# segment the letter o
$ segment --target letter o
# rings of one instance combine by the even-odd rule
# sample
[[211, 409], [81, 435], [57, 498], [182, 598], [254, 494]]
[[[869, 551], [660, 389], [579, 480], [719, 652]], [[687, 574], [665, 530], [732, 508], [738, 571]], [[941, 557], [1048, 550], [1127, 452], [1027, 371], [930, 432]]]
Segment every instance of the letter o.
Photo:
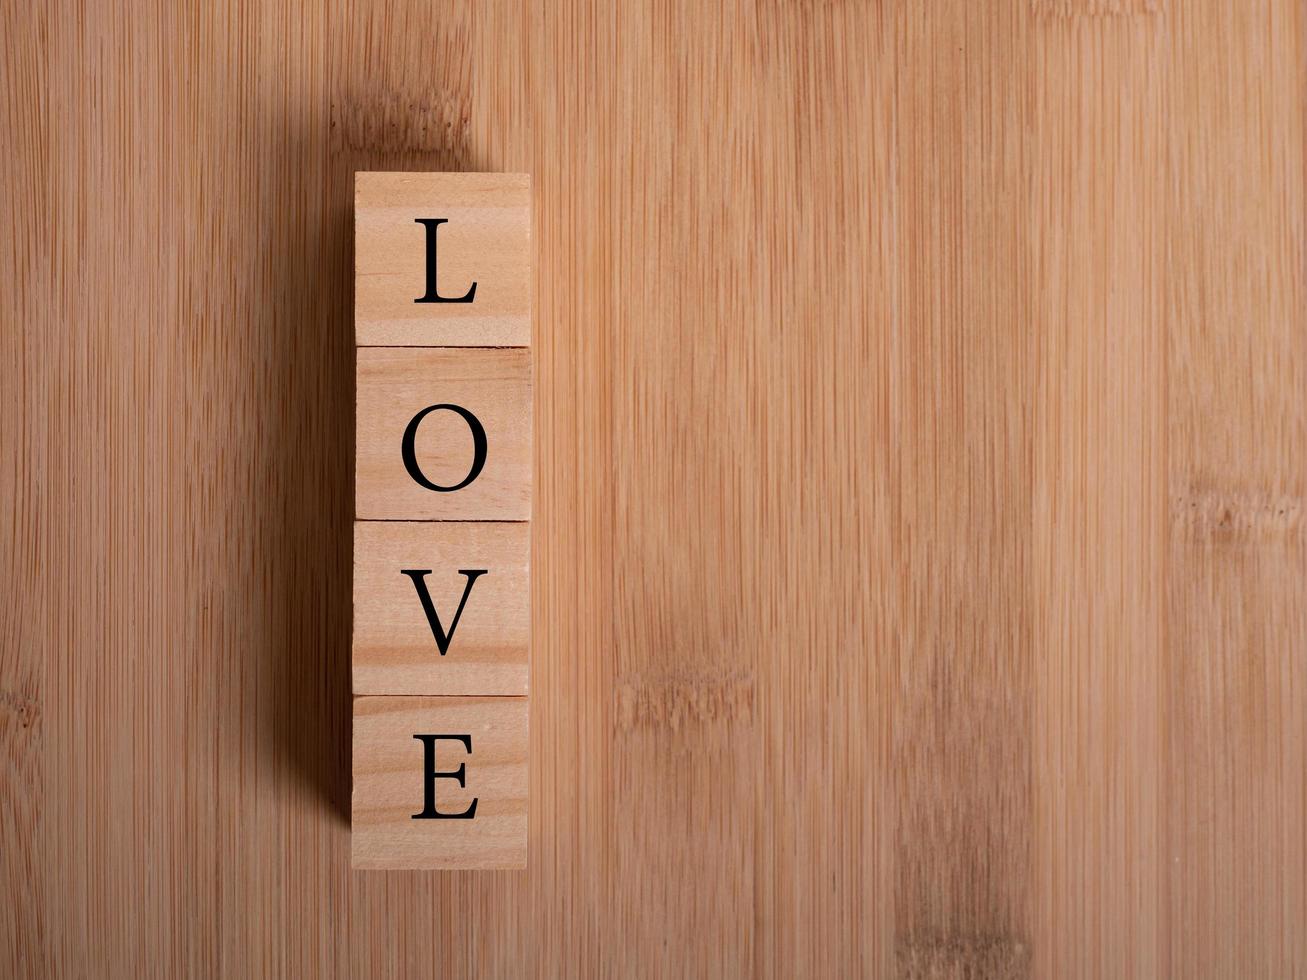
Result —
[[[485, 464], [487, 452], [487, 440], [485, 430], [475, 415], [461, 406], [450, 404], [438, 404], [427, 407], [414, 416], [407, 425], [402, 438], [402, 455], [405, 468], [414, 481], [424, 488], [437, 492], [453, 492], [468, 486], [478, 477]], [[429, 480], [421, 470], [416, 460], [414, 444], [418, 426], [427, 415], [438, 410], [449, 410], [461, 416], [470, 428], [474, 442], [474, 459], [469, 473], [460, 483], [450, 486], [440, 486]]]

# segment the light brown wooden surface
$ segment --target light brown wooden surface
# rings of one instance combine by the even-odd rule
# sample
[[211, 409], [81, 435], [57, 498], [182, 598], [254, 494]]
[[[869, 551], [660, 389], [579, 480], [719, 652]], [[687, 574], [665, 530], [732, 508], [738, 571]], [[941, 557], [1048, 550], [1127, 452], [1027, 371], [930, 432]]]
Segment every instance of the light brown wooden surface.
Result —
[[[0, 974], [24, 976], [519, 976], [1296, 977], [1307, 971], [1307, 306], [1304, 294], [1304, 10], [1299, 0], [958, 0], [846, 3], [394, 3], [5, 6], [0, 331]], [[353, 348], [349, 203], [357, 169], [530, 172], [534, 199], [535, 521], [528, 873], [350, 872], [348, 827]]]
[[[359, 520], [461, 520], [526, 521], [532, 514], [532, 412], [531, 351], [525, 349], [401, 348], [359, 348], [357, 352], [357, 398], [355, 510]], [[413, 432], [414, 462], [425, 479], [449, 492], [436, 492], [419, 484], [406, 468], [401, 449], [406, 432], [418, 416], [435, 405], [440, 409], [423, 415]], [[470, 412], [480, 426], [487, 444], [482, 469], [475, 471], [475, 438], [471, 423], [455, 409]]]
[[[530, 264], [531, 207], [529, 174], [398, 173], [359, 173], [356, 177], [355, 212], [355, 342], [361, 346], [530, 346]], [[428, 227], [415, 222], [419, 218], [447, 219], [435, 232], [438, 269], [438, 295], [448, 298], [469, 297], [470, 303], [414, 303], [432, 288], [427, 278]], [[437, 210], [414, 205], [433, 201], [441, 203]]]
[[[353, 705], [353, 800], [351, 824], [352, 863], [356, 869], [521, 869], [527, 866], [528, 778], [528, 699], [513, 697], [476, 698], [387, 696], [355, 698]], [[434, 739], [434, 777], [431, 781], [432, 809], [445, 817], [422, 817], [427, 811], [427, 748], [415, 735], [459, 735], [467, 740]]]
[[[353, 639], [351, 646], [354, 694], [525, 695], [528, 689], [528, 652], [530, 628], [529, 522], [356, 522], [354, 531]], [[401, 574], [404, 569], [430, 572], [421, 578], [450, 645], [442, 656], [412, 577]], [[469, 580], [460, 570], [481, 571]]]

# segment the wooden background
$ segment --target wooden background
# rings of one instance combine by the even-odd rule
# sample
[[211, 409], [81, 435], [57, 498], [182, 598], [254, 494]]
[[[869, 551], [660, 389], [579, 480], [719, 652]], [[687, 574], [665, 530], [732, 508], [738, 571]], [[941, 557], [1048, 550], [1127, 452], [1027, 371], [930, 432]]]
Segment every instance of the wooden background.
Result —
[[[1300, 0], [909, 0], [686, 2], [89, 4], [3, 2], [0, 194], [0, 974], [7, 976], [770, 976], [1283, 978], [1307, 974], [1307, 298], [1304, 294], [1304, 7]], [[351, 873], [347, 837], [353, 385], [350, 194], [357, 169], [508, 170], [534, 174], [536, 451], [531, 869], [524, 873]]]

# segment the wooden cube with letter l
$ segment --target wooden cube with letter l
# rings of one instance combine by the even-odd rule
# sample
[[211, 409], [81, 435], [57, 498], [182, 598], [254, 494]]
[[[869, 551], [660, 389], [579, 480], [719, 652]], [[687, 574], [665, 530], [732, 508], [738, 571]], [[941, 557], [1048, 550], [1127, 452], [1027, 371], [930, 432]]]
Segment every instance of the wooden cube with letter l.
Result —
[[488, 347], [529, 346], [531, 310], [530, 239], [531, 232], [530, 179], [526, 174], [472, 173], [361, 173], [355, 175], [355, 318], [357, 346]]

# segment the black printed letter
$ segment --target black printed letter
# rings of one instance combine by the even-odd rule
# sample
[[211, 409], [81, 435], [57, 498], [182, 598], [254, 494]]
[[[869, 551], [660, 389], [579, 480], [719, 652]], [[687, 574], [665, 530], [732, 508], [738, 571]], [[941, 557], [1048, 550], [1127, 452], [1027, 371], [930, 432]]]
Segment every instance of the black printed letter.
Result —
[[437, 811], [435, 797], [435, 779], [440, 778], [456, 779], [461, 787], [465, 787], [465, 763], [461, 764], [457, 770], [444, 772], [435, 770], [435, 744], [437, 740], [442, 739], [461, 742], [470, 755], [471, 749], [471, 734], [456, 735], [416, 734], [412, 737], [423, 742], [425, 771], [424, 780], [424, 808], [421, 813], [412, 815], [411, 819], [474, 819], [478, 799], [474, 798], [468, 808], [460, 813], [441, 813]]
[[[427, 489], [438, 492], [453, 492], [467, 486], [477, 478], [486, 462], [487, 442], [485, 430], [475, 415], [463, 407], [450, 404], [440, 404], [427, 407], [412, 418], [405, 429], [402, 440], [402, 457], [407, 472], [417, 483]], [[439, 486], [427, 479], [417, 464], [414, 446], [418, 426], [427, 415], [438, 410], [447, 410], [457, 413], [466, 421], [472, 433], [474, 444], [474, 457], [470, 471], [464, 480], [454, 486]]]
[[486, 574], [486, 570], [459, 570], [459, 574], [467, 577], [464, 592], [447, 634], [443, 628], [428, 591], [425, 580], [426, 575], [430, 574], [430, 569], [401, 570], [401, 574], [410, 577], [417, 592], [442, 657], [446, 654], [466, 602], [475, 581], [480, 576]]
[[414, 300], [415, 303], [473, 303], [477, 286], [475, 281], [462, 297], [454, 298], [443, 297], [439, 295], [437, 275], [437, 238], [439, 226], [449, 220], [444, 218], [419, 218], [414, 221], [426, 227], [426, 249], [427, 291], [424, 296]]

